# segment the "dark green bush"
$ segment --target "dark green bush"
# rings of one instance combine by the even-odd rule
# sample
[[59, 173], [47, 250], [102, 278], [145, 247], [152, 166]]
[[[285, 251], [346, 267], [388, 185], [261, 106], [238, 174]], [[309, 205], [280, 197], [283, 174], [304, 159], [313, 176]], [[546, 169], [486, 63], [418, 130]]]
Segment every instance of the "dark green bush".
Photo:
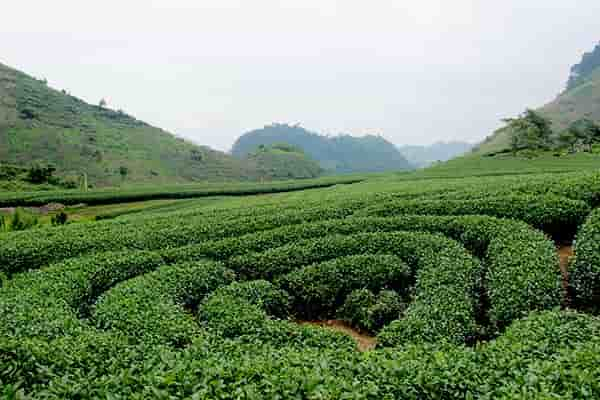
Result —
[[596, 312], [600, 310], [600, 209], [596, 209], [588, 218], [578, 233], [575, 242], [575, 258], [571, 265], [570, 274], [569, 272], [571, 290], [574, 296], [574, 300], [578, 306], [593, 310]]
[[51, 217], [51, 221], [52, 225], [58, 226], [60, 225], [64, 225], [66, 224], [68, 220], [68, 216], [65, 212], [61, 211], [60, 212], [56, 214]]
[[367, 322], [362, 328], [371, 332], [378, 332], [385, 326], [395, 320], [401, 318], [408, 305], [397, 292], [389, 290], [383, 290], [378, 295], [376, 301], [367, 311]]
[[308, 266], [294, 271], [282, 277], [277, 283], [293, 297], [294, 310], [302, 317], [310, 320], [328, 318], [332, 317], [336, 309], [342, 305], [350, 292], [357, 289], [364, 288], [376, 292], [386, 288], [401, 291], [406, 294], [412, 282], [410, 269], [404, 261], [398, 257], [389, 255], [374, 255], [365, 254], [342, 257], [322, 263]]
[[349, 323], [362, 331], [376, 333], [391, 322], [400, 319], [407, 306], [399, 295], [392, 290], [382, 290], [377, 296], [367, 289], [359, 289], [350, 293], [342, 306], [337, 312], [337, 317]]
[[[366, 330], [370, 326], [369, 311], [377, 302], [376, 296], [369, 289], [360, 289], [352, 291], [347, 297], [341, 308], [337, 312], [337, 316], [338, 318], [346, 321], [352, 325], [361, 329]], [[395, 319], [399, 318], [399, 315], [397, 315]]]

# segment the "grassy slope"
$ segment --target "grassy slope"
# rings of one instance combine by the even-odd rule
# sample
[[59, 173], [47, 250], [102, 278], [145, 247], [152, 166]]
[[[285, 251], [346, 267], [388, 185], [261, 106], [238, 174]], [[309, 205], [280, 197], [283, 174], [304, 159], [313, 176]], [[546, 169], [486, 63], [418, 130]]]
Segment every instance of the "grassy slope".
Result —
[[302, 151], [286, 151], [273, 147], [269, 147], [257, 151], [247, 156], [246, 159], [256, 164], [261, 177], [269, 179], [296, 179], [315, 178], [322, 174], [322, 170], [317, 162], [310, 159]]
[[48, 87], [45, 83], [0, 64], [0, 161], [29, 166], [32, 162], [54, 163], [62, 175], [76, 175], [87, 172], [91, 182], [101, 185], [113, 185], [121, 182], [119, 171], [120, 166], [128, 167], [127, 182], [142, 182], [169, 183], [205, 180], [213, 181], [257, 179], [255, 166], [205, 147], [197, 146], [160, 129], [153, 127], [126, 114], [88, 104], [75, 97]]
[[[565, 128], [571, 123], [582, 118], [588, 118], [600, 123], [600, 68], [596, 68], [586, 80], [577, 86], [560, 94], [555, 100], [538, 110], [553, 122], [553, 127], [555, 131], [559, 131]], [[505, 129], [500, 129], [482, 143], [474, 152], [474, 154], [483, 154], [501, 151], [510, 147], [510, 132]]]
[[403, 180], [438, 178], [450, 178], [480, 176], [492, 176], [549, 173], [560, 173], [600, 169], [600, 154], [581, 153], [556, 156], [551, 152], [546, 152], [535, 158], [528, 158], [506, 154], [490, 157], [475, 155], [468, 155], [456, 158], [447, 162], [437, 164], [429, 168], [408, 173], [398, 174]]

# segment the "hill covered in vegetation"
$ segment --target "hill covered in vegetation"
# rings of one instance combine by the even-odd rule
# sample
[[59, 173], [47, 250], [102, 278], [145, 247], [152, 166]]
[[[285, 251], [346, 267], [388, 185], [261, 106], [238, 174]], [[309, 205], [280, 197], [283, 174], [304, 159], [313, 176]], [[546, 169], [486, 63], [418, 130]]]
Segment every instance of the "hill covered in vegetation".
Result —
[[262, 179], [302, 179], [319, 177], [323, 171], [318, 162], [311, 159], [307, 156], [301, 148], [283, 143], [267, 146], [261, 145], [255, 152], [247, 155], [246, 159], [255, 164]]
[[76, 180], [86, 172], [90, 183], [102, 186], [126, 183], [170, 183], [200, 181], [255, 180], [259, 178], [257, 166], [203, 146], [196, 145], [137, 119], [120, 110], [116, 111], [99, 105], [90, 105], [66, 92], [50, 88], [44, 80], [39, 80], [16, 70], [0, 64], [0, 162], [28, 167], [36, 163], [55, 166], [58, 175]]
[[[580, 62], [572, 67], [566, 90], [559, 94], [556, 99], [537, 110], [540, 115], [550, 121], [553, 133], [557, 137], [574, 123], [584, 120], [600, 123], [600, 44], [591, 52], [585, 53]], [[510, 148], [513, 129], [512, 131], [509, 123], [495, 132], [474, 149], [475, 154], [486, 154], [504, 151]]]
[[463, 154], [469, 151], [474, 146], [468, 142], [453, 141], [451, 142], [437, 142], [428, 146], [410, 145], [400, 146], [399, 150], [406, 159], [415, 167], [425, 167], [439, 161], [446, 161]]
[[393, 171], [410, 169], [412, 166], [394, 145], [380, 136], [369, 135], [362, 137], [355, 137], [348, 135], [343, 135], [332, 137], [323, 136], [300, 127], [286, 124], [272, 124], [260, 129], [251, 131], [241, 136], [235, 143], [232, 149], [232, 154], [239, 158], [246, 158], [248, 154], [254, 153], [261, 145], [266, 146], [281, 143], [285, 143], [302, 149], [308, 156], [317, 161], [323, 169], [330, 173], [348, 173]]

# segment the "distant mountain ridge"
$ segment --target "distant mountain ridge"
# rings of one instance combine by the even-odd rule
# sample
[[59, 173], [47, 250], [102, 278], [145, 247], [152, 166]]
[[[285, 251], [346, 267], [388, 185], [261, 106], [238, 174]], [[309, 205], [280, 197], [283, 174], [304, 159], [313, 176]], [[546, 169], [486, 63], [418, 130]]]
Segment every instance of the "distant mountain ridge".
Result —
[[[554, 100], [537, 110], [543, 116], [551, 120], [553, 132], [557, 133], [566, 128], [572, 123], [580, 119], [585, 118], [600, 124], [600, 43], [592, 51], [584, 54], [580, 62], [571, 68], [566, 90], [559, 94]], [[496, 131], [473, 149], [474, 154], [488, 154], [503, 151], [510, 147], [511, 132], [505, 126]]]
[[309, 131], [299, 125], [273, 124], [246, 133], [236, 140], [231, 152], [235, 157], [244, 158], [262, 145], [269, 146], [279, 143], [284, 143], [301, 148], [308, 156], [317, 161], [323, 169], [329, 173], [347, 173], [380, 172], [412, 169], [411, 165], [392, 143], [380, 136], [370, 135], [362, 137], [355, 137], [348, 135], [329, 137]]
[[450, 142], [439, 142], [429, 145], [406, 145], [397, 147], [399, 150], [411, 164], [417, 167], [425, 167], [439, 161], [446, 161], [466, 153], [473, 147], [473, 144], [459, 141], [452, 141]]
[[[0, 63], [0, 162], [26, 167], [36, 164], [53, 164], [59, 176], [76, 179], [85, 173], [93, 185], [106, 186], [127, 183], [182, 183], [198, 181], [256, 180], [265, 178], [265, 171], [269, 171], [268, 176], [297, 176], [295, 171], [277, 169], [300, 164], [283, 163], [284, 156], [242, 160], [204, 146], [197, 145], [136, 119], [122, 111], [116, 111], [102, 106], [89, 104], [63, 91], [56, 90], [48, 86], [45, 80], [39, 80]], [[268, 164], [276, 161], [277, 166]]]

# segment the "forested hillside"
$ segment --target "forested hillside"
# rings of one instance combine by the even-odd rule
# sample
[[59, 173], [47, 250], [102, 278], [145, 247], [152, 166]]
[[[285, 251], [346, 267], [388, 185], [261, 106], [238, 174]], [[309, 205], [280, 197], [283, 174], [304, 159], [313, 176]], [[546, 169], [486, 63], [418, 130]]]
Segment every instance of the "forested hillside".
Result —
[[355, 137], [348, 135], [343, 135], [331, 137], [323, 136], [300, 127], [283, 124], [272, 124], [260, 129], [251, 131], [241, 136], [235, 143], [232, 149], [232, 155], [243, 159], [247, 154], [255, 152], [262, 145], [267, 146], [279, 143], [286, 143], [300, 148], [309, 156], [320, 163], [321, 168], [331, 173], [379, 172], [411, 169], [411, 165], [402, 155], [394, 145], [380, 136], [369, 135], [362, 137]]
[[90, 183], [101, 186], [128, 183], [150, 182], [157, 183], [169, 183], [199, 181], [245, 180], [259, 179], [256, 166], [203, 146], [196, 145], [137, 119], [120, 110], [116, 111], [103, 106], [90, 105], [64, 91], [56, 90], [48, 86], [45, 80], [39, 80], [0, 64], [0, 161], [27, 167], [36, 163], [54, 165], [60, 176], [76, 179], [86, 172]]

